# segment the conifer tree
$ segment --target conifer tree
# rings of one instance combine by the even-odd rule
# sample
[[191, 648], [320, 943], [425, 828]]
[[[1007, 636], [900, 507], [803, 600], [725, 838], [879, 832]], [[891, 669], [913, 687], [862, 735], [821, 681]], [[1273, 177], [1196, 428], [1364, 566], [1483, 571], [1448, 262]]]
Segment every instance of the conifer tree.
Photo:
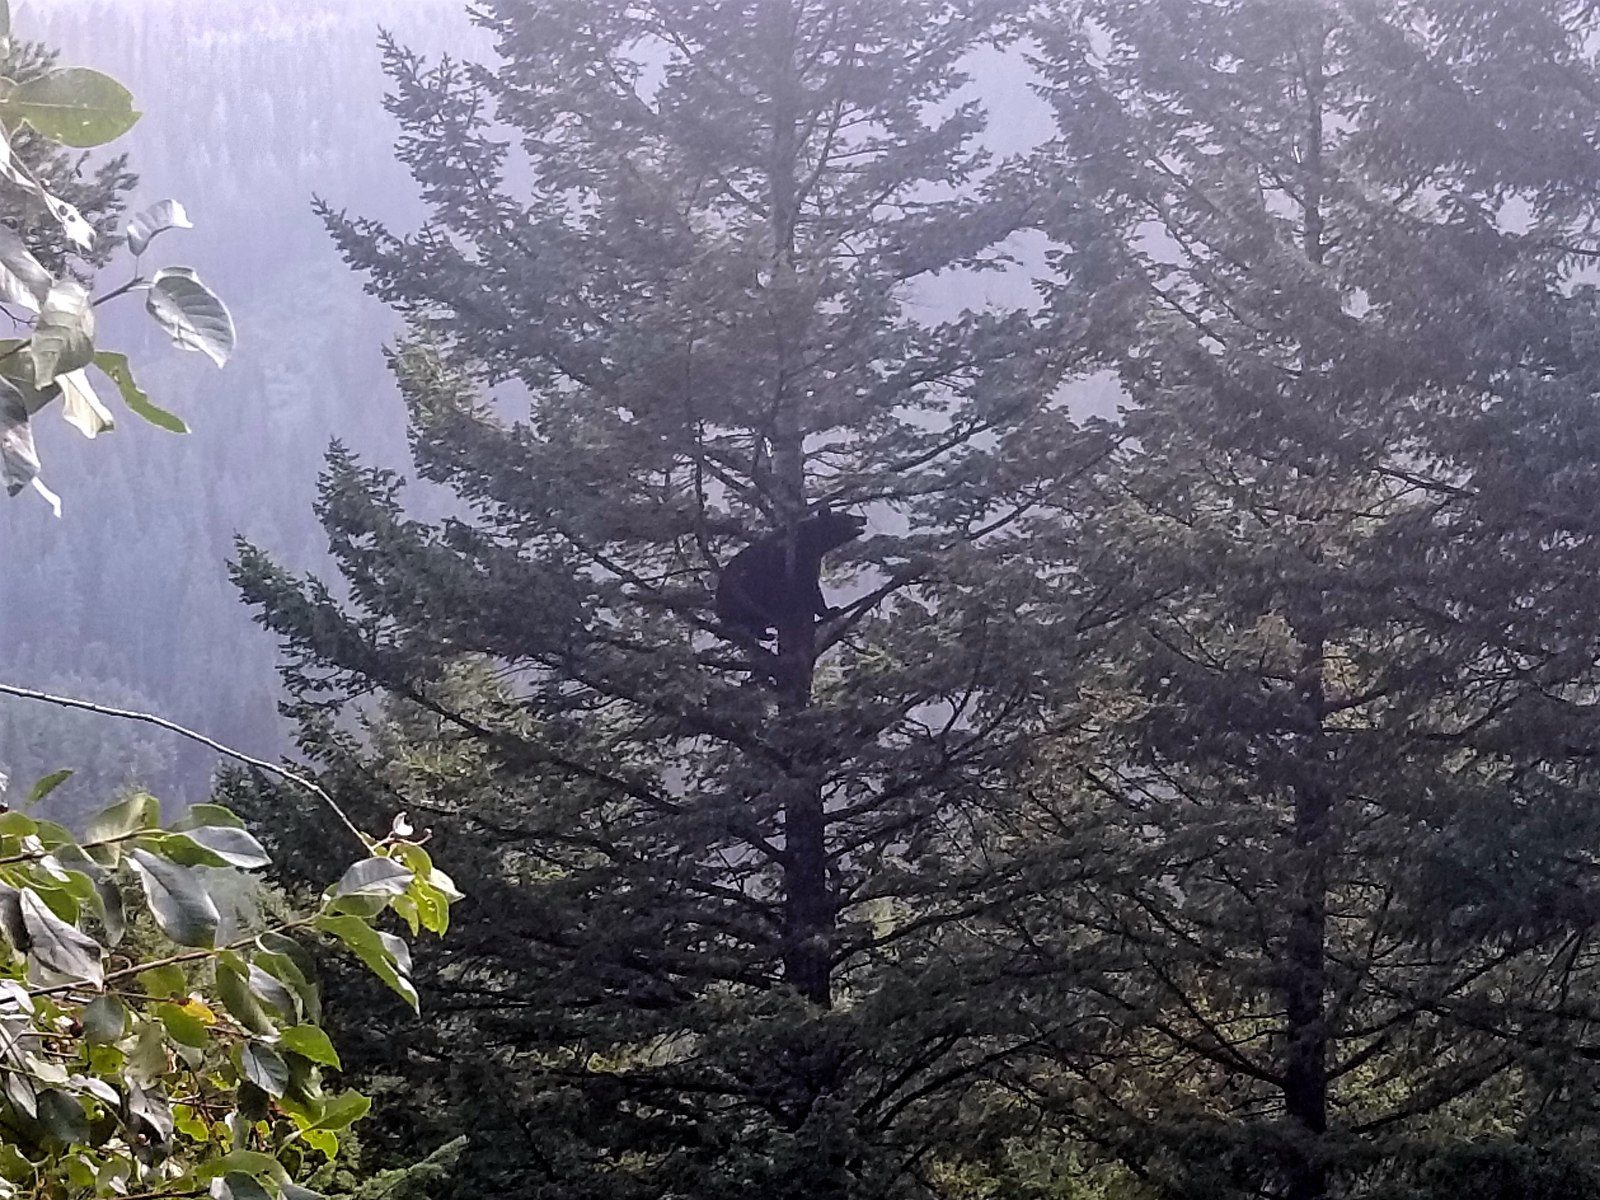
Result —
[[[956, 946], [989, 887], [971, 831], [1013, 794], [1001, 785], [1038, 722], [1044, 626], [1018, 606], [1034, 570], [1025, 553], [1027, 523], [1070, 502], [1071, 480], [1104, 451], [1104, 436], [1075, 427], [1054, 399], [1071, 357], [1039, 339], [1031, 314], [984, 306], [979, 287], [1028, 207], [991, 188], [979, 107], [961, 94], [963, 55], [1008, 36], [1013, 6], [988, 0], [733, 0], [714, 3], [492, 0], [481, 8], [500, 57], [491, 69], [387, 47], [400, 149], [433, 214], [410, 236], [331, 210], [326, 216], [347, 258], [410, 324], [392, 362], [410, 414], [417, 471], [446, 496], [408, 503], [397, 476], [334, 449], [319, 505], [351, 602], [243, 547], [237, 572], [245, 594], [292, 651], [288, 678], [304, 744], [354, 806], [405, 807], [435, 830], [430, 848], [477, 902], [443, 953], [417, 966], [428, 1013], [458, 1012], [445, 1026], [383, 1030], [372, 1050], [413, 1080], [413, 1138], [496, 1129], [466, 1152], [460, 1188], [555, 1196], [920, 1195], [958, 1146], [952, 1124], [985, 1064], [1011, 1047]], [[831, 554], [829, 617], [780, 620], [775, 647], [716, 620], [711, 593], [733, 553], [764, 536], [785, 547], [820, 502], [869, 518], [869, 535]], [[916, 282], [946, 269], [971, 273], [973, 310], [937, 321], [914, 304]], [[377, 692], [365, 740], [333, 715]]]
[[1600, 533], [1600, 297], [1590, 282], [1600, 208], [1595, 9], [1562, 0], [1399, 0], [1378, 6], [1311, 0], [1092, 0], [1040, 27], [1040, 65], [1061, 121], [1038, 169], [1060, 198], [1047, 222], [1061, 249], [1058, 311], [1128, 391], [1127, 439], [1074, 571], [1084, 596], [1112, 596], [1136, 615], [1102, 644], [1095, 673], [1074, 677], [1074, 734], [1041, 759], [1032, 817], [1017, 828], [1036, 854], [1035, 907], [1010, 927], [1041, 979], [1067, 961], [1099, 974], [1080, 989], [1044, 989], [1032, 1006], [1040, 1039], [1056, 1048], [1015, 1083], [1166, 1196], [1571, 1196], [1595, 1190], [1596, 879]]

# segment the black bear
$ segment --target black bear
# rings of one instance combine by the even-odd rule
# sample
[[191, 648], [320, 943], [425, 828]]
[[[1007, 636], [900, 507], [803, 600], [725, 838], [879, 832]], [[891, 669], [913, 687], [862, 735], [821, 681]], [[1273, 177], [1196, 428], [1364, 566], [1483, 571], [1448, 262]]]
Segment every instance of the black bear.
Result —
[[778, 626], [831, 615], [819, 585], [823, 554], [863, 535], [867, 519], [833, 511], [825, 505], [795, 525], [792, 539], [786, 531], [770, 532], [735, 555], [721, 572], [715, 599], [715, 612], [724, 623], [745, 630], [760, 639]]

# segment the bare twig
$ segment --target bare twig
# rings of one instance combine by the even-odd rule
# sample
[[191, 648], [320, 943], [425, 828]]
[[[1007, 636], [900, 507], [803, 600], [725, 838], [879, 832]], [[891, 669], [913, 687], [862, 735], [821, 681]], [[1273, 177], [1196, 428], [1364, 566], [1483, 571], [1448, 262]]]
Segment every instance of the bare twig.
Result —
[[224, 756], [279, 777], [313, 794], [326, 804], [365, 849], [370, 849], [371, 843], [345, 811], [324, 788], [307, 777], [276, 764], [244, 753], [203, 734], [160, 716], [135, 710], [116, 708], [72, 697], [56, 695], [7, 683], [0, 683], [0, 694], [94, 713], [99, 715], [153, 725], [203, 745]]

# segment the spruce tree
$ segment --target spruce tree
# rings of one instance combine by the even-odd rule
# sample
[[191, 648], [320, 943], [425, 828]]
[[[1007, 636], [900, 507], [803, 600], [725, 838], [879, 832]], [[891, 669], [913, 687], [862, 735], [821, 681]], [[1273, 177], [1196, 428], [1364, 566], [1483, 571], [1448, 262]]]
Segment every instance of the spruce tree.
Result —
[[1600, 533], [1600, 298], [1592, 284], [1600, 161], [1596, 10], [1561, 0], [1400, 0], [1376, 6], [1311, 0], [1091, 0], [1039, 27], [1040, 68], [1059, 114], [1059, 137], [1037, 163], [1059, 198], [1046, 222], [1061, 249], [1054, 306], [1127, 391], [1126, 440], [1073, 568], [1081, 605], [1115, 603], [1133, 612], [1073, 683], [1072, 736], [1041, 757], [1031, 816], [1016, 831], [1035, 856], [1034, 907], [1002, 923], [1041, 979], [1067, 962], [1098, 975], [1071, 989], [1042, 988], [1030, 1006], [1045, 1054], [1013, 1080], [1059, 1121], [1133, 1168], [1160, 1195], [1244, 1197], [1579, 1195], [1595, 1190], [1596, 879]]
[[[409, 1075], [414, 1121], [394, 1141], [475, 1132], [458, 1186], [548, 1196], [919, 1195], [961, 1148], [953, 1134], [968, 1090], [1013, 1044], [959, 946], [992, 883], [971, 832], [1015, 794], [1004, 786], [1042, 712], [1043, 624], [1018, 606], [1031, 578], [1027, 523], [1070, 503], [1074, 477], [1104, 452], [1104, 434], [1073, 425], [1056, 398], [1072, 357], [1039, 338], [1034, 315], [982, 304], [983, 271], [1002, 265], [1029, 204], [992, 186], [979, 106], [963, 95], [962, 57], [1008, 36], [1015, 6], [986, 0], [728, 0], [717, 3], [491, 0], [479, 14], [499, 49], [494, 67], [420, 59], [388, 44], [400, 150], [433, 214], [413, 235], [328, 210], [342, 252], [409, 324], [391, 359], [409, 411], [417, 473], [439, 487], [410, 501], [397, 476], [334, 448], [318, 506], [350, 603], [243, 546], [237, 573], [246, 596], [292, 652], [287, 677], [303, 744], [356, 811], [404, 807], [434, 830], [430, 850], [474, 898], [444, 951], [417, 965], [430, 1026], [379, 1030], [367, 1066]], [[869, 535], [832, 553], [827, 620], [785, 618], [773, 646], [715, 619], [712, 588], [734, 552], [766, 535], [787, 546], [819, 502], [869, 518]], [[972, 310], [938, 320], [916, 304], [917, 282], [951, 269], [972, 279]], [[363, 737], [340, 717], [374, 694]]]

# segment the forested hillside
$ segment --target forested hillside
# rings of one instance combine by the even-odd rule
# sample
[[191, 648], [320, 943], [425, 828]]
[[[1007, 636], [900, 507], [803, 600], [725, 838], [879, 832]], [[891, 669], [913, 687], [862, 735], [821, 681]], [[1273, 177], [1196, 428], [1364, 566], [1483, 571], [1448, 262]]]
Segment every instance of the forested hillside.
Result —
[[[313, 195], [407, 221], [416, 204], [391, 151], [396, 127], [381, 107], [384, 88], [377, 43], [380, 25], [423, 47], [467, 45], [472, 35], [460, 6], [442, 2], [215, 4], [60, 0], [26, 5], [18, 25], [30, 36], [125, 80], [147, 114], [116, 147], [138, 165], [133, 207], [169, 196], [184, 202], [197, 228], [166, 236], [184, 239], [184, 254], [230, 302], [244, 336], [225, 375], [198, 356], [163, 357], [144, 382], [191, 425], [184, 438], [126, 420], [89, 455], [59, 452], [72, 434], [45, 422], [39, 437], [70, 500], [59, 522], [40, 504], [0, 505], [7, 568], [0, 576], [0, 627], [9, 646], [7, 680], [166, 714], [257, 753], [274, 754], [286, 744], [276, 710], [275, 646], [242, 609], [225, 573], [234, 535], [243, 532], [302, 564], [321, 560], [324, 540], [309, 510], [323, 449], [335, 437], [397, 464], [404, 461], [403, 423], [380, 352], [394, 324], [341, 265], [312, 207]], [[49, 734], [92, 749], [108, 738], [116, 751], [92, 753], [50, 803], [67, 814], [129, 775], [167, 794], [199, 798], [216, 759], [149, 732], [105, 729], [75, 716], [0, 705], [0, 764], [22, 778], [56, 768], [41, 743]], [[112, 312], [106, 320], [135, 349], [161, 340], [143, 321]]]

